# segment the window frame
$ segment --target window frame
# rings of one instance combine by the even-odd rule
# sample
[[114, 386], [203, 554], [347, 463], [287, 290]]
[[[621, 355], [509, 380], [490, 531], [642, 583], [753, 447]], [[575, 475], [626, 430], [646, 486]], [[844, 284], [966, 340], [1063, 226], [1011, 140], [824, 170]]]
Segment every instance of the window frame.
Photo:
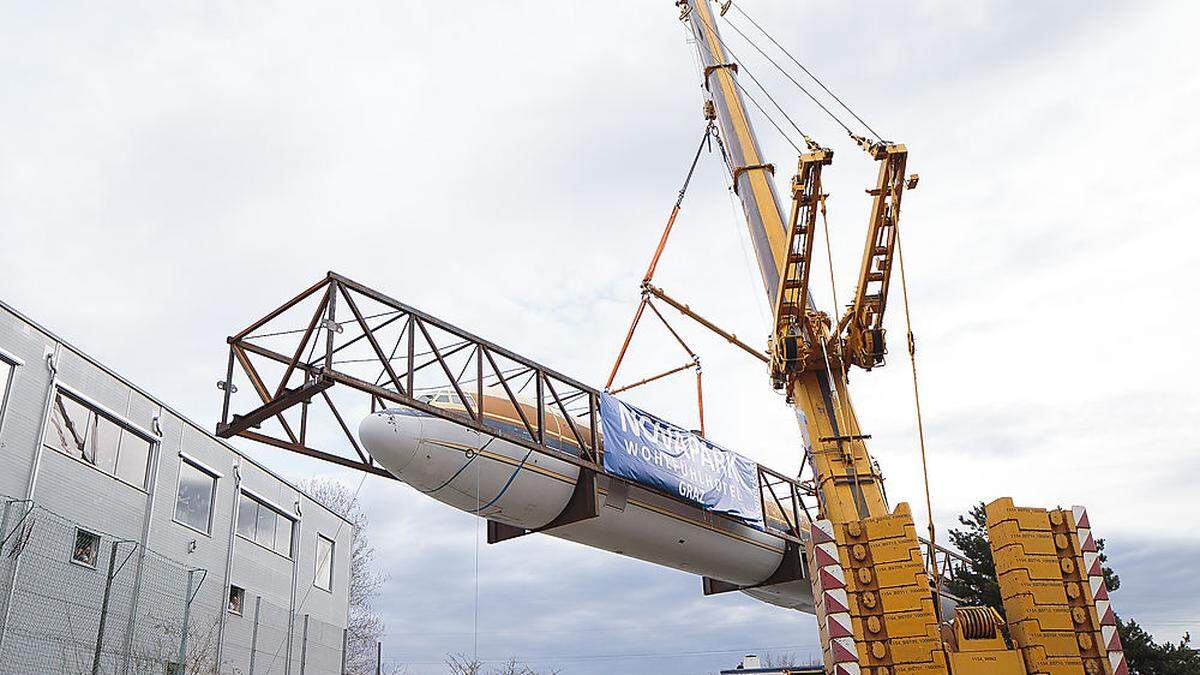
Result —
[[[314, 562], [314, 577], [313, 586], [326, 592], [333, 593], [334, 579], [334, 559], [336, 555], [336, 542], [331, 538], [325, 536], [317, 531], [316, 536]], [[320, 585], [317, 573], [320, 562], [320, 549], [322, 540], [329, 543], [329, 556], [327, 578], [328, 576], [328, 587]]]
[[[299, 519], [288, 514], [274, 503], [247, 489], [241, 488], [238, 493], [238, 509], [233, 528], [236, 536], [241, 539], [289, 560], [294, 560], [296, 549], [295, 538]], [[275, 514], [277, 519], [281, 518], [289, 522], [291, 535], [289, 550], [287, 554], [280, 553], [275, 547], [273, 538], [273, 545], [269, 547], [242, 533], [238, 527], [241, 514], [241, 500], [244, 498], [250, 499], [257, 507], [267, 509]], [[257, 534], [258, 509], [255, 513], [255, 526]], [[278, 519], [275, 523], [276, 533], [278, 530]]]
[[[161, 446], [161, 436], [141, 427], [72, 387], [60, 382], [55, 382], [50, 404], [45, 411], [46, 421], [40, 441], [41, 446], [90, 468], [124, 485], [144, 493], [149, 493], [150, 469], [153, 465], [154, 459]], [[116, 468], [119, 464], [121, 442], [118, 441], [117, 455], [114, 459], [114, 470], [111, 474], [97, 464], [63, 451], [57, 446], [47, 442], [47, 435], [50, 430], [50, 418], [54, 414], [53, 409], [57, 395], [62, 395], [83, 407], [98, 418], [102, 418], [120, 429], [146, 442], [149, 446], [146, 458], [146, 465], [141, 486], [131, 483], [118, 476]]]
[[[179, 468], [176, 473], [175, 500], [175, 506], [172, 513], [172, 521], [182, 526], [211, 538], [214, 518], [216, 509], [218, 482], [224, 476], [188, 455], [181, 452], [179, 456]], [[190, 466], [212, 479], [212, 484], [209, 499], [209, 511], [207, 521], [206, 530], [201, 530], [179, 519], [178, 515], [179, 499], [179, 489], [182, 482], [182, 475], [185, 465]]]
[[277, 512], [277, 516], [285, 522], [288, 529], [288, 552], [285, 554], [278, 551], [279, 541], [279, 519], [276, 520], [275, 543], [271, 550], [291, 561], [295, 557], [296, 535], [298, 521], [283, 514]]
[[[236, 616], [244, 616], [246, 592], [246, 588], [230, 583], [227, 601], [227, 613]], [[241, 609], [234, 610], [232, 601], [235, 590], [240, 593], [240, 605]]]
[[[99, 533], [82, 527], [76, 526], [74, 529], [74, 536], [71, 543], [69, 551], [69, 562], [74, 565], [93, 571], [98, 571], [100, 552], [100, 546], [102, 542], [102, 538]], [[94, 538], [95, 544], [94, 559], [91, 563], [80, 560], [76, 557], [76, 552], [79, 539], [81, 534]]]
[[15, 376], [18, 368], [24, 365], [24, 361], [6, 351], [0, 350], [0, 366], [5, 366], [9, 369], [7, 375], [0, 380], [0, 431], [2, 433], [8, 405], [12, 390], [12, 385], [15, 380]]

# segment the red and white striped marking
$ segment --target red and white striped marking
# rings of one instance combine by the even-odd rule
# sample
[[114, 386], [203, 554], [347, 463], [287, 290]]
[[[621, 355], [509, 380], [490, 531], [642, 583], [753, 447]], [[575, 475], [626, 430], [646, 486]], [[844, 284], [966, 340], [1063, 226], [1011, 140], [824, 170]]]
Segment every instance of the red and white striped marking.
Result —
[[1104, 642], [1113, 675], [1128, 675], [1128, 669], [1121, 641], [1117, 629], [1117, 622], [1109, 600], [1097, 547], [1092, 533], [1088, 516], [1085, 508], [1077, 505], [1072, 507], [1076, 528], [1076, 535], [1079, 543], [1088, 577], [1088, 582], [1094, 599], [1096, 614], [1099, 618], [1102, 638]]
[[812, 580], [817, 618], [823, 633], [829, 641], [827, 647], [834, 675], [860, 675], [859, 660], [854, 636], [845, 576], [838, 553], [833, 524], [827, 520], [819, 520], [812, 523]]

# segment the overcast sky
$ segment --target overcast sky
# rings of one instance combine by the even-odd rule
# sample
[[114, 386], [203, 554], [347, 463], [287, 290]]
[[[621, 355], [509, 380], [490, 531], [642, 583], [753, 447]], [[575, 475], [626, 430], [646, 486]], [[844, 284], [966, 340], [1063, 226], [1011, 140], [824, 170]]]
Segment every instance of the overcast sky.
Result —
[[[703, 126], [692, 50], [669, 2], [33, 3], [0, 1], [0, 296], [206, 426], [217, 419], [225, 337], [332, 268], [594, 385], [602, 385], [638, 295], [636, 287]], [[884, 135], [908, 145], [921, 187], [904, 198], [904, 240], [927, 423], [935, 512], [942, 531], [972, 503], [1008, 494], [1026, 506], [1086, 505], [1124, 583], [1114, 605], [1164, 639], [1200, 629], [1200, 516], [1195, 292], [1200, 253], [1195, 234], [1200, 95], [1195, 2], [778, 3], [740, 2]], [[703, 598], [697, 578], [541, 536], [479, 548], [478, 646], [481, 659], [519, 658], [572, 673], [697, 673], [733, 666], [743, 652], [788, 651], [805, 658], [818, 650], [813, 618], [734, 596]], [[385, 657], [418, 673], [437, 673], [443, 653], [474, 649], [476, 522], [397, 483], [370, 477], [361, 490], [388, 583], [379, 604], [388, 622]], [[756, 345], [767, 336], [766, 301], [717, 157], [704, 156], [657, 279], [659, 284]], [[795, 472], [801, 462], [796, 424], [757, 362], [694, 329], [687, 331], [704, 361], [709, 436], [779, 470]], [[837, 280], [844, 296], [854, 283], [875, 166], [813, 105], [730, 34], [728, 41], [803, 129], [838, 153], [826, 175]], [[888, 315], [893, 354], [887, 368], [852, 376], [856, 406], [895, 501], [923, 501], [899, 304]], [[633, 392], [629, 400], [685, 425], [694, 424], [693, 392], [686, 377]], [[631, 380], [682, 361], [667, 341], [648, 333], [634, 345], [626, 374]], [[796, 152], [761, 119], [758, 130], [784, 195]], [[356, 486], [357, 476], [254, 449], [254, 455], [293, 478], [327, 473]], [[830, 306], [828, 278], [813, 279], [819, 303]]]

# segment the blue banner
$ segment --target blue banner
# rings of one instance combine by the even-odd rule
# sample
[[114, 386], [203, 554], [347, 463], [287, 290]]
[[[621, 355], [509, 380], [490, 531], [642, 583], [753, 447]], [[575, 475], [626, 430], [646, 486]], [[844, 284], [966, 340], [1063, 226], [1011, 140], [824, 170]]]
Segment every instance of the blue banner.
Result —
[[697, 433], [678, 427], [606, 394], [601, 394], [600, 409], [604, 445], [603, 464], [605, 470], [615, 475], [657, 488], [707, 510], [736, 517], [761, 529], [764, 523], [757, 478], [757, 465], [748, 459], [702, 438]]

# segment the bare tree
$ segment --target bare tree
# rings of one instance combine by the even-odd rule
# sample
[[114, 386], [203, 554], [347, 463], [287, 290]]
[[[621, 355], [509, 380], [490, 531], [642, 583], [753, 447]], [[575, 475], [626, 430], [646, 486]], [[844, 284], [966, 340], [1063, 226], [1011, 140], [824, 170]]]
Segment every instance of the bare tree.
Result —
[[314, 499], [346, 518], [352, 525], [349, 584], [349, 608], [346, 665], [346, 675], [374, 675], [376, 644], [384, 635], [384, 623], [372, 604], [385, 578], [375, 568], [375, 552], [367, 536], [368, 519], [359, 502], [357, 495], [340, 482], [327, 478], [304, 480], [300, 486]]
[[[500, 665], [493, 671], [494, 675], [542, 675], [544, 674], [535, 671], [528, 666], [520, 662], [514, 657], [509, 657], [511, 658]], [[553, 670], [545, 671], [544, 675], [557, 675], [561, 672], [558, 668]]]
[[783, 668], [796, 666], [798, 661], [796, 655], [792, 652], [766, 652], [760, 658], [762, 666], [768, 668]]
[[555, 669], [541, 673], [520, 662], [516, 657], [512, 657], [492, 669], [485, 670], [482, 661], [468, 657], [461, 653], [447, 654], [444, 663], [452, 675], [558, 675], [562, 671]]
[[482, 663], [477, 659], [469, 658], [460, 652], [455, 654], [449, 654], [445, 657], [444, 662], [451, 675], [482, 675]]
[[194, 620], [190, 622], [187, 628], [188, 637], [186, 658], [183, 664], [176, 663], [178, 657], [177, 652], [180, 642], [180, 620], [175, 617], [168, 618], [151, 616], [150, 641], [139, 647], [135, 646], [129, 655], [130, 672], [138, 674], [155, 674], [164, 672], [164, 666], [168, 664], [166, 672], [178, 675], [204, 675], [218, 672], [240, 675], [241, 670], [226, 662], [221, 668], [216, 661], [216, 647], [219, 634], [219, 623], [216, 618], [206, 622]]

